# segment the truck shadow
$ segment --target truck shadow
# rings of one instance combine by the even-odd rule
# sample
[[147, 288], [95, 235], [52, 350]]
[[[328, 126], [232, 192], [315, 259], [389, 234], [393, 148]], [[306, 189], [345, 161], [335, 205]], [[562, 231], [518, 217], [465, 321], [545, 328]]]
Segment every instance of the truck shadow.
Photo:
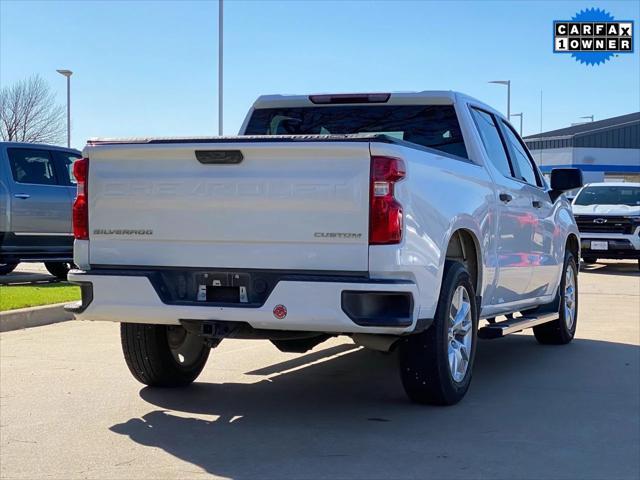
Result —
[[580, 268], [581, 272], [598, 274], [603, 275], [628, 276], [640, 276], [640, 271], [638, 268], [638, 264], [637, 260], [631, 260], [627, 261], [598, 261], [598, 263], [592, 264], [588, 264], [582, 263]]
[[398, 378], [395, 356], [363, 350], [344, 350], [320, 363], [273, 366], [267, 372], [284, 372], [255, 383], [197, 383], [181, 391], [142, 388], [140, 396], [156, 408], [143, 416], [111, 426], [111, 430], [143, 445], [158, 448], [209, 473], [230, 478], [316, 478], [320, 477], [381, 478], [410, 478], [432, 476], [436, 478], [493, 477], [634, 478], [640, 470], [639, 374], [640, 347], [600, 341], [576, 340], [566, 347], [542, 347], [530, 336], [518, 335], [501, 340], [480, 343], [472, 386], [466, 398], [458, 406], [442, 408], [414, 405], [407, 401]]

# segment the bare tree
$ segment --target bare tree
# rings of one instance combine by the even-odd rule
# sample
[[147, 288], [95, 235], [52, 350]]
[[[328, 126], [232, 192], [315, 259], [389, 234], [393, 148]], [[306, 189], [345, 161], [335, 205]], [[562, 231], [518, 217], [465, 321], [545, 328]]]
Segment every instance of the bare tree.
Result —
[[55, 97], [49, 86], [41, 77], [36, 75], [28, 79], [19, 81], [11, 86], [2, 87], [0, 91], [0, 138], [5, 141], [27, 142], [34, 143], [50, 143], [54, 144], [63, 142], [65, 128], [63, 107], [55, 104]]

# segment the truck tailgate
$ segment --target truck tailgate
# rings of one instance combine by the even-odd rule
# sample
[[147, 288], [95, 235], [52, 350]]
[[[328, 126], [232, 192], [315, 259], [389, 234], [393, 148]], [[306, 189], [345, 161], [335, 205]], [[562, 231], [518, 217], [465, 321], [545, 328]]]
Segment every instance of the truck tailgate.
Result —
[[[370, 156], [368, 142], [275, 142], [215, 143], [126, 144], [88, 145], [84, 155], [89, 157], [89, 260], [92, 265], [117, 265], [312, 270], [366, 271], [368, 267], [368, 224]], [[221, 163], [239, 156], [228, 151], [241, 152], [242, 160], [237, 163]]]

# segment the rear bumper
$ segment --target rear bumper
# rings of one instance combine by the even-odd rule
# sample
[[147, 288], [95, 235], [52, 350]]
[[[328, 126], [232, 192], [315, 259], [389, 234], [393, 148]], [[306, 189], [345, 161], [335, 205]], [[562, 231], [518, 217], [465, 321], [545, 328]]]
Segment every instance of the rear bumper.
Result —
[[[406, 281], [385, 281], [338, 277], [326, 275], [322, 276], [302, 275], [300, 281], [288, 274], [283, 280], [277, 281], [263, 303], [258, 305], [215, 305], [192, 302], [171, 302], [158, 293], [159, 287], [153, 278], [154, 272], [101, 272], [72, 270], [68, 277], [69, 281], [83, 286], [83, 303], [74, 307], [77, 319], [87, 320], [176, 325], [185, 320], [245, 322], [255, 329], [320, 332], [325, 333], [365, 333], [398, 335], [415, 331], [418, 324], [421, 328], [428, 325], [427, 321], [418, 322], [418, 289], [414, 283]], [[279, 306], [286, 308], [286, 315], [281, 319], [283, 310]]]

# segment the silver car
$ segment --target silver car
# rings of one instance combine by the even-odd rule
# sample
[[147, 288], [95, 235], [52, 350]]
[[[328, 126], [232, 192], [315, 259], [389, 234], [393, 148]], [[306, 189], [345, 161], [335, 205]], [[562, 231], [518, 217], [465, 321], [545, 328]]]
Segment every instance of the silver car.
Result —
[[50, 145], [8, 142], [0, 142], [0, 275], [9, 273], [21, 262], [44, 262], [49, 272], [60, 278], [65, 279], [73, 258], [73, 240], [71, 220], [72, 205], [76, 190], [75, 181], [72, 174], [72, 164], [81, 157], [80, 151]]

